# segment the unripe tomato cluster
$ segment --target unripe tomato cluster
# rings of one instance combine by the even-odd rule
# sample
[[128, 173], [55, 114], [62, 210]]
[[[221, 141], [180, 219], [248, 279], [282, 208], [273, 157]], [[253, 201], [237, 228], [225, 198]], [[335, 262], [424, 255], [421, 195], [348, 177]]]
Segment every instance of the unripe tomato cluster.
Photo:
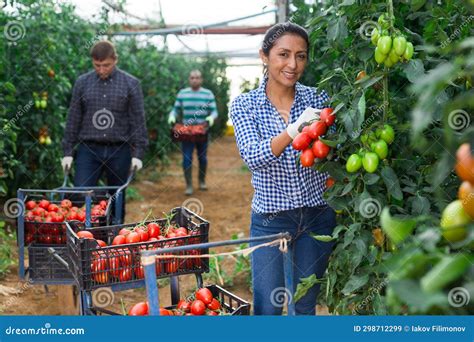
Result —
[[388, 145], [394, 141], [395, 135], [393, 128], [389, 125], [385, 124], [382, 128], [378, 128], [375, 132], [371, 132], [361, 137], [361, 141], [365, 146], [370, 146], [370, 150], [362, 149], [357, 153], [351, 154], [346, 163], [346, 168], [347, 172], [352, 173], [357, 172], [362, 166], [366, 172], [371, 173], [375, 172], [377, 170], [380, 160], [384, 160], [388, 155]]
[[37, 92], [33, 92], [33, 95], [35, 107], [37, 109], [45, 109], [47, 108], [48, 94], [46, 91], [44, 91], [39, 94]]
[[407, 41], [406, 37], [400, 34], [390, 36], [387, 30], [389, 26], [386, 17], [383, 13], [379, 18], [378, 22], [381, 28], [381, 32], [375, 27], [371, 34], [371, 43], [376, 46], [374, 54], [375, 60], [379, 65], [383, 63], [386, 67], [390, 68], [399, 62], [409, 61], [412, 57], [414, 52], [414, 48], [411, 42]]
[[292, 143], [292, 145], [295, 150], [302, 151], [300, 158], [301, 164], [304, 167], [309, 167], [313, 166], [316, 159], [323, 159], [327, 157], [331, 149], [328, 145], [319, 140], [326, 132], [329, 127], [335, 123], [335, 116], [332, 108], [323, 108], [320, 114], [320, 119], [315, 121], [304, 127], [300, 133], [295, 138]]
[[458, 148], [456, 155], [456, 162], [455, 169], [460, 179], [463, 181], [458, 191], [458, 199], [452, 202], [443, 210], [440, 223], [443, 237], [450, 242], [456, 242], [464, 240], [467, 237], [468, 231], [466, 226], [474, 220], [474, 158], [471, 152], [470, 145], [466, 143]]

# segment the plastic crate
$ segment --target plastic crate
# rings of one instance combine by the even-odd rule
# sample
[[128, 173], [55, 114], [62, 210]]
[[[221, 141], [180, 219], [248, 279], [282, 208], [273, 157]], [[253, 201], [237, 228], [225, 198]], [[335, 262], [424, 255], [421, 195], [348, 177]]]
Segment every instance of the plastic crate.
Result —
[[[51, 248], [45, 247], [31, 246], [28, 248], [29, 264], [29, 271], [30, 281], [33, 283], [61, 284], [73, 282], [73, 275], [69, 270], [67, 265], [63, 264], [62, 261], [63, 259], [66, 263], [70, 263], [69, 253], [66, 246]], [[58, 255], [61, 259], [57, 259]]]
[[[244, 300], [228, 291], [217, 285], [204, 286], [212, 292], [214, 298], [218, 299], [220, 301], [222, 309], [224, 310], [227, 315], [239, 316], [250, 315], [250, 311], [251, 307], [250, 303]], [[95, 315], [122, 315], [120, 314], [104, 308], [98, 308], [94, 306], [90, 308], [90, 312]], [[166, 307], [166, 309], [176, 309], [176, 305]]]
[[[131, 228], [141, 224], [147, 225], [148, 223], [155, 222], [163, 229], [168, 219], [160, 219], [137, 223], [92, 228], [88, 229], [96, 239], [103, 240], [109, 246], [100, 248], [95, 239], [80, 239], [75, 233], [81, 229], [75, 222], [67, 222], [67, 243], [71, 260], [72, 273], [77, 284], [81, 290], [89, 291], [101, 287], [111, 287], [116, 290], [144, 286], [144, 270], [141, 264], [141, 251], [208, 242], [209, 223], [192, 212], [185, 208], [174, 208], [172, 212], [171, 223], [188, 229], [189, 236], [166, 239], [150, 242], [143, 242], [110, 246], [114, 237], [124, 228]], [[199, 258], [182, 259], [170, 257], [156, 260], [156, 272], [158, 278], [194, 273], [208, 272], [209, 268], [208, 260]], [[176, 255], [196, 255], [209, 252], [205, 250], [192, 250], [178, 253]]]
[[171, 137], [173, 141], [178, 142], [184, 142], [182, 141], [191, 142], [205, 142], [208, 138], [208, 124], [186, 125], [180, 123], [176, 123], [171, 130]]

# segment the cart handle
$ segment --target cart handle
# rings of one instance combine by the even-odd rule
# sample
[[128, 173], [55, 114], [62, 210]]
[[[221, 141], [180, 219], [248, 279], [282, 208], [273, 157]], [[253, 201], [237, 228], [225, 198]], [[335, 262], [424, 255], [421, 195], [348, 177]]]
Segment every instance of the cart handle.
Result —
[[57, 252], [54, 248], [50, 247], [48, 247], [47, 250], [54, 258], [70, 271], [70, 267], [67, 261], [64, 260], [61, 256], [57, 254]]

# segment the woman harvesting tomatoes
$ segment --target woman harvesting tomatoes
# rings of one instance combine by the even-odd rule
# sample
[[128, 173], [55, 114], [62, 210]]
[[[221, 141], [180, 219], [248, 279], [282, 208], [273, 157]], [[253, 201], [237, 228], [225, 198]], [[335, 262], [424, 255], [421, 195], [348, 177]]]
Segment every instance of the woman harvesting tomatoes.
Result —
[[[320, 110], [329, 99], [327, 92], [302, 85], [298, 81], [304, 71], [308, 58], [309, 42], [307, 32], [300, 26], [290, 23], [276, 24], [267, 31], [260, 52], [265, 72], [264, 78], [259, 88], [237, 97], [232, 103], [231, 116], [235, 129], [237, 145], [242, 158], [252, 172], [252, 182], [255, 191], [252, 203], [251, 226], [251, 237], [267, 235], [286, 231], [292, 234], [294, 247], [294, 275], [296, 284], [303, 278], [315, 274], [319, 279], [324, 275], [333, 243], [314, 240], [309, 234], [324, 235], [331, 235], [335, 224], [335, 213], [322, 198], [328, 176], [311, 168], [305, 168], [296, 163], [299, 152], [291, 147], [292, 140], [298, 135], [300, 126], [314, 121], [319, 118]], [[280, 315], [283, 307], [277, 303], [283, 291], [293, 294], [295, 289], [284, 289], [283, 257], [278, 248], [264, 247], [252, 253], [252, 274], [254, 301], [254, 314], [259, 315]], [[313, 286], [303, 298], [296, 303], [296, 314], [314, 315], [319, 286]]]

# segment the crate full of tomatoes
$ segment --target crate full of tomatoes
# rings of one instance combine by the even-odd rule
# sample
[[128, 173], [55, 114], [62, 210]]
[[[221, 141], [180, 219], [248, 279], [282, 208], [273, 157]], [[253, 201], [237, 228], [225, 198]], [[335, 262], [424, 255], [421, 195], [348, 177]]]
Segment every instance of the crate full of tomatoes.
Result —
[[[193, 293], [185, 298], [180, 300], [176, 305], [165, 307], [160, 307], [159, 311], [161, 316], [214, 316], [231, 315], [235, 316], [240, 315], [250, 315], [250, 304], [246, 301], [217, 285], [211, 285], [198, 289]], [[139, 302], [130, 307], [127, 314], [130, 316], [149, 316], [149, 307], [148, 302]], [[119, 315], [111, 311], [93, 307], [92, 312], [96, 314], [104, 314]]]
[[187, 125], [180, 123], [176, 123], [171, 130], [171, 137], [173, 141], [203, 142], [207, 140], [208, 128], [208, 124], [203, 124]]
[[[141, 252], [145, 250], [154, 250], [208, 242], [209, 223], [186, 208], [174, 208], [167, 218], [151, 220], [137, 223], [100, 227], [95, 227], [85, 230], [75, 222], [67, 222], [67, 243], [71, 260], [72, 273], [79, 287], [84, 290], [90, 290], [105, 286], [119, 289], [143, 286], [144, 282], [144, 269], [141, 263]], [[156, 273], [158, 278], [194, 273], [203, 273], [209, 270], [208, 259], [193, 257], [209, 251], [203, 249], [183, 251], [172, 255], [161, 255], [162, 257], [156, 259]], [[176, 255], [185, 255], [189, 258], [177, 258]]]

